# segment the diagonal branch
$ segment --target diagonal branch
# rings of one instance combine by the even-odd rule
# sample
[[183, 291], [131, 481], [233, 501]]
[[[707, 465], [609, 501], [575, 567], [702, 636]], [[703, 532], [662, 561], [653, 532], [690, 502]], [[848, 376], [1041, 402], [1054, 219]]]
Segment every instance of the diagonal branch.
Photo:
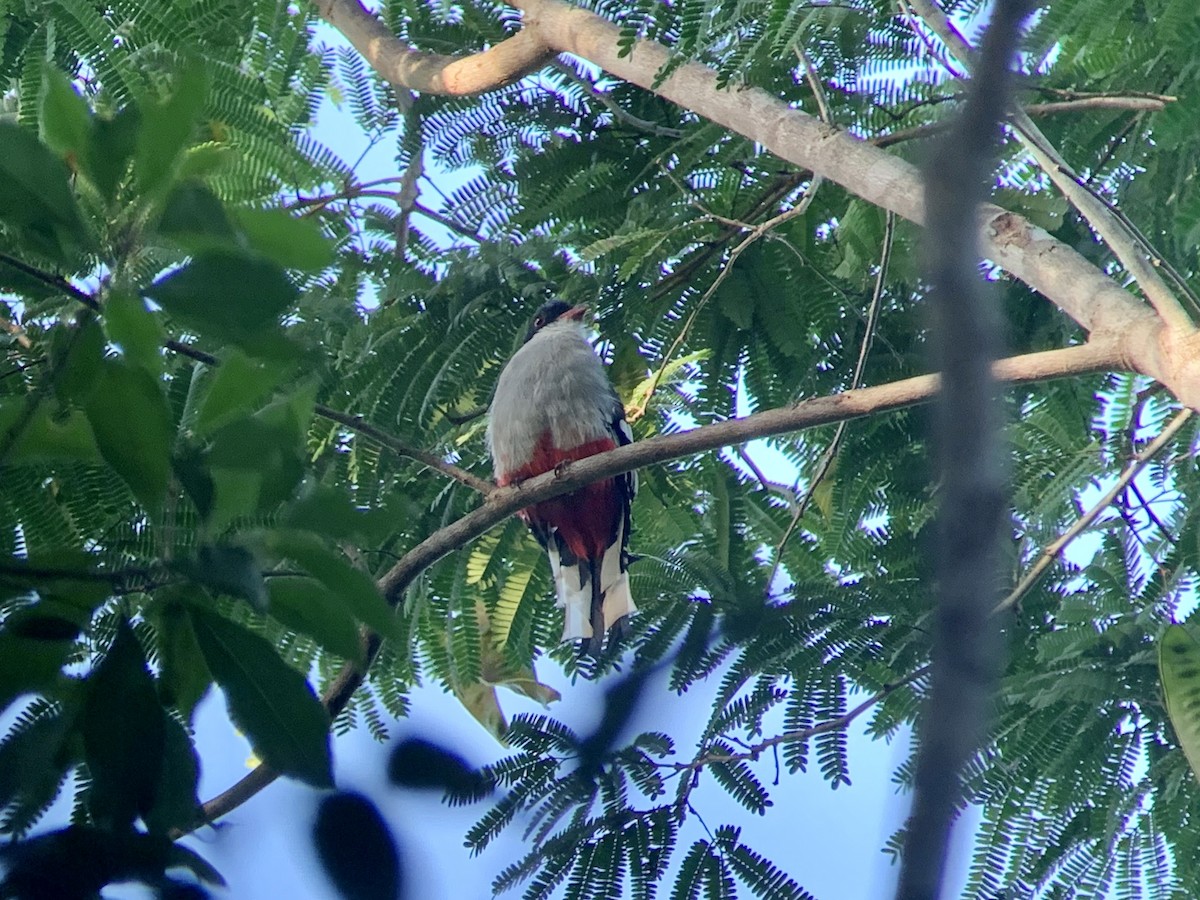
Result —
[[[1139, 285], [1147, 298], [1169, 328], [1185, 333], [1196, 331], [1191, 318], [1161, 278], [1139, 243], [1122, 225], [1105, 203], [1080, 184], [1080, 180], [1024, 110], [1017, 106], [1010, 115], [1013, 127], [1024, 146], [1055, 185], [1098, 233]], [[910, 6], [959, 61], [972, 71], [976, 63], [977, 52], [957, 30], [934, 0], [907, 0]]]
[[[766, 411], [677, 434], [659, 436], [567, 464], [523, 483], [491, 490], [480, 507], [430, 535], [401, 558], [376, 584], [392, 606], [399, 606], [409, 585], [426, 569], [524, 507], [575, 490], [583, 485], [637, 468], [766, 437], [907, 407], [928, 401], [939, 392], [938, 375], [925, 375], [802, 402], [791, 407]], [[1108, 370], [1121, 364], [1118, 344], [1099, 341], [1085, 345], [1024, 355], [998, 361], [994, 366], [996, 379], [1015, 384]], [[203, 805], [200, 817], [187, 831], [221, 818], [271, 783], [278, 775], [262, 763], [241, 780]], [[321, 698], [331, 717], [336, 717], [365, 679], [365, 673], [381, 647], [379, 635], [364, 633], [367, 666], [360, 668], [347, 664], [326, 689]]]
[[1185, 408], [1177, 414], [1151, 443], [1141, 450], [1128, 465], [1105, 494], [1065, 532], [1047, 546], [1025, 575], [1008, 595], [996, 605], [993, 611], [997, 612], [1015, 607], [1069, 544], [1089, 527], [1095, 520], [1169, 442], [1187, 422], [1193, 414], [1193, 410]]

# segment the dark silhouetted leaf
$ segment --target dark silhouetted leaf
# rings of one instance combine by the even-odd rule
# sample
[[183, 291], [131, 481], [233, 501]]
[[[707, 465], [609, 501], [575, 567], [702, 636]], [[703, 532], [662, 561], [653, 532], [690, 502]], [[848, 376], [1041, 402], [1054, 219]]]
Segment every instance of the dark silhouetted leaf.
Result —
[[87, 696], [83, 719], [84, 748], [92, 782], [89, 794], [89, 807], [93, 820], [102, 826], [118, 830], [130, 827], [137, 816], [147, 815], [153, 806], [162, 778], [165, 735], [164, 715], [140, 645], [128, 623], [121, 619], [112, 645], [87, 680]]
[[224, 881], [219, 873], [197, 854], [162, 837], [132, 832], [114, 833], [88, 826], [73, 826], [0, 848], [0, 862], [7, 870], [0, 884], [0, 896], [21, 899], [90, 900], [106, 885], [131, 880], [154, 886], [167, 884], [166, 871], [173, 868], [188, 868], [197, 878], [212, 884], [223, 885]]
[[247, 736], [261, 759], [277, 771], [319, 787], [329, 787], [333, 784], [328, 730], [329, 718], [304, 676], [286, 664], [265, 639], [208, 610], [193, 605], [189, 610], [197, 640], [209, 669], [226, 695], [231, 718]]
[[423, 738], [411, 737], [399, 743], [392, 752], [388, 764], [388, 776], [393, 783], [403, 787], [426, 789], [439, 789], [459, 799], [478, 799], [492, 792], [492, 785], [480, 772], [469, 765], [463, 757]]
[[391, 900], [400, 896], [402, 885], [402, 873], [396, 840], [376, 808], [367, 798], [355, 793], [336, 793], [321, 800], [312, 836], [323, 866], [345, 900]]

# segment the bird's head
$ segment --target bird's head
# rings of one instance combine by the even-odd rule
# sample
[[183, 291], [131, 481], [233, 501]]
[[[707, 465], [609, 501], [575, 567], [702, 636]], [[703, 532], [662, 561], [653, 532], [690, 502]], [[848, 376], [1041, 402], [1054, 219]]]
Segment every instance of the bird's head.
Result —
[[561, 300], [556, 299], [544, 303], [537, 311], [531, 322], [525, 338], [526, 343], [543, 329], [556, 322], [565, 321], [582, 321], [588, 311], [588, 307], [584, 305], [572, 306]]

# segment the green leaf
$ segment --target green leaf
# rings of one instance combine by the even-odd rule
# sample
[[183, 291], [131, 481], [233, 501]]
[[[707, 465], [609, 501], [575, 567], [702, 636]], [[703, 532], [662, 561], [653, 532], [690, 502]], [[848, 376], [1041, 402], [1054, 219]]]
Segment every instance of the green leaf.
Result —
[[76, 91], [67, 77], [55, 67], [47, 65], [44, 74], [39, 117], [42, 140], [53, 150], [67, 159], [69, 165], [85, 155], [91, 129], [91, 114], [87, 103]]
[[208, 187], [193, 179], [177, 185], [168, 198], [158, 225], [158, 231], [191, 252], [197, 252], [215, 248], [220, 249], [235, 249], [234, 244], [236, 237], [222, 203]]
[[384, 637], [395, 637], [399, 634], [396, 614], [383, 598], [372, 578], [329, 550], [317, 537], [306, 533], [280, 530], [266, 533], [267, 545], [272, 551], [297, 563], [346, 603], [357, 619]]
[[235, 219], [245, 233], [250, 247], [283, 267], [308, 271], [319, 271], [330, 265], [334, 259], [332, 242], [323, 235], [315, 220], [296, 218], [282, 209], [239, 209], [234, 212]]
[[124, 356], [131, 364], [156, 374], [161, 371], [164, 334], [158, 316], [149, 310], [140, 298], [121, 292], [113, 292], [104, 304], [104, 322], [109, 339], [118, 346]]
[[88, 232], [80, 215], [70, 184], [70, 176], [65, 164], [33, 135], [17, 125], [0, 121], [0, 181], [5, 187], [0, 193], [0, 220], [11, 226], [22, 244], [66, 266], [80, 249], [90, 243]]
[[150, 193], [161, 187], [169, 180], [182, 153], [189, 143], [207, 94], [207, 78], [202, 64], [193, 60], [182, 69], [171, 96], [162, 103], [143, 104], [143, 124], [138, 133], [135, 163], [135, 171], [139, 192]]
[[113, 200], [118, 187], [128, 171], [130, 161], [138, 144], [141, 125], [141, 112], [135, 107], [129, 106], [119, 110], [111, 116], [97, 115], [92, 121], [92, 129], [87, 148], [85, 168], [98, 191], [108, 200]]
[[213, 680], [200, 649], [185, 605], [170, 594], [155, 610], [154, 621], [157, 633], [160, 665], [159, 690], [162, 702], [177, 708], [186, 720], [190, 721], [196, 706], [209, 690]]
[[269, 602], [260, 562], [250, 549], [234, 544], [203, 544], [192, 559], [180, 561], [179, 568], [194, 580], [217, 593], [246, 600], [257, 610], [265, 611]]
[[267, 583], [270, 599], [270, 615], [294, 631], [305, 634], [312, 638], [323, 648], [357, 664], [365, 663], [365, 655], [356, 621], [343, 601], [318, 581], [302, 577], [287, 576], [270, 578]]
[[84, 747], [90, 776], [89, 809], [93, 820], [101, 826], [120, 831], [129, 828], [137, 817], [148, 815], [153, 806], [162, 777], [165, 736], [164, 715], [140, 645], [129, 624], [122, 618], [112, 645], [87, 680], [87, 695], [83, 718]]
[[282, 516], [281, 523], [290, 527], [310, 531], [331, 539], [358, 539], [370, 544], [380, 542], [399, 518], [392, 510], [356, 507], [345, 491], [317, 483], [308, 483], [302, 490], [301, 495], [287, 507]]
[[297, 300], [297, 291], [279, 266], [261, 258], [227, 250], [212, 250], [198, 255], [188, 264], [159, 279], [145, 290], [145, 294], [181, 323], [216, 338], [231, 341], [253, 355], [259, 355], [256, 340], [265, 341], [264, 332], [277, 326], [279, 316]]
[[45, 630], [28, 636], [14, 633], [14, 623], [10, 620], [5, 623], [5, 631], [0, 633], [0, 712], [4, 711], [16, 698], [29, 693], [47, 692], [58, 680], [61, 668], [73, 647], [77, 629], [69, 627], [69, 622], [59, 631]]
[[73, 326], [56, 328], [51, 335], [51, 361], [57, 372], [54, 383], [55, 392], [61, 402], [82, 404], [96, 387], [99, 371], [104, 358], [105, 340], [103, 330], [94, 316], [89, 316], [86, 320]]
[[196, 418], [195, 429], [199, 434], [207, 434], [256, 408], [280, 382], [287, 373], [287, 367], [274, 362], [254, 360], [234, 347], [222, 355], [222, 361], [201, 404]]
[[143, 817], [148, 831], [165, 834], [174, 828], [184, 828], [197, 822], [201, 814], [201, 804], [197, 795], [199, 772], [199, 760], [192, 740], [182, 725], [170, 716], [164, 716], [164, 739], [161, 778], [156, 790], [154, 807]]
[[[88, 420], [82, 412], [72, 411], [57, 417], [43, 404], [36, 409], [32, 417], [26, 421], [8, 455], [7, 462], [13, 464], [35, 461], [64, 460], [88, 463], [101, 462], [101, 455]], [[0, 399], [0, 435], [7, 435], [11, 429], [19, 427], [24, 411], [25, 399]]]
[[1158, 662], [1161, 681], [1170, 720], [1180, 745], [1195, 776], [1200, 780], [1200, 643], [1192, 637], [1184, 626], [1172, 625], [1165, 630], [1159, 642]]
[[318, 787], [330, 787], [333, 783], [328, 728], [330, 719], [305, 678], [281, 660], [269, 642], [209, 610], [193, 605], [189, 610], [198, 643], [210, 670], [226, 695], [231, 718], [248, 737], [259, 757], [275, 770]]
[[149, 512], [156, 514], [164, 498], [171, 467], [170, 448], [173, 432], [170, 412], [158, 381], [147, 371], [113, 360], [106, 360], [98, 384], [87, 401], [86, 412], [101, 453], [110, 466], [124, 479], [138, 499]]

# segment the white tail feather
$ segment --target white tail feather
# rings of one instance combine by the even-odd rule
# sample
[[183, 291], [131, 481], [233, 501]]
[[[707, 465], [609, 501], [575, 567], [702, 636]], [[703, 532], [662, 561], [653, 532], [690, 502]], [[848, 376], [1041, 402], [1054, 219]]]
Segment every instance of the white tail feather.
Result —
[[[557, 606], [564, 609], [564, 626], [562, 641], [592, 638], [590, 609], [591, 605], [591, 586], [585, 582], [587, 564], [563, 566], [553, 538], [549, 541], [548, 554], [555, 583]], [[622, 537], [619, 528], [616, 541], [606, 549], [601, 565], [601, 587], [604, 598], [603, 611], [606, 633], [620, 618], [638, 612], [630, 592], [627, 573], [621, 569]]]

